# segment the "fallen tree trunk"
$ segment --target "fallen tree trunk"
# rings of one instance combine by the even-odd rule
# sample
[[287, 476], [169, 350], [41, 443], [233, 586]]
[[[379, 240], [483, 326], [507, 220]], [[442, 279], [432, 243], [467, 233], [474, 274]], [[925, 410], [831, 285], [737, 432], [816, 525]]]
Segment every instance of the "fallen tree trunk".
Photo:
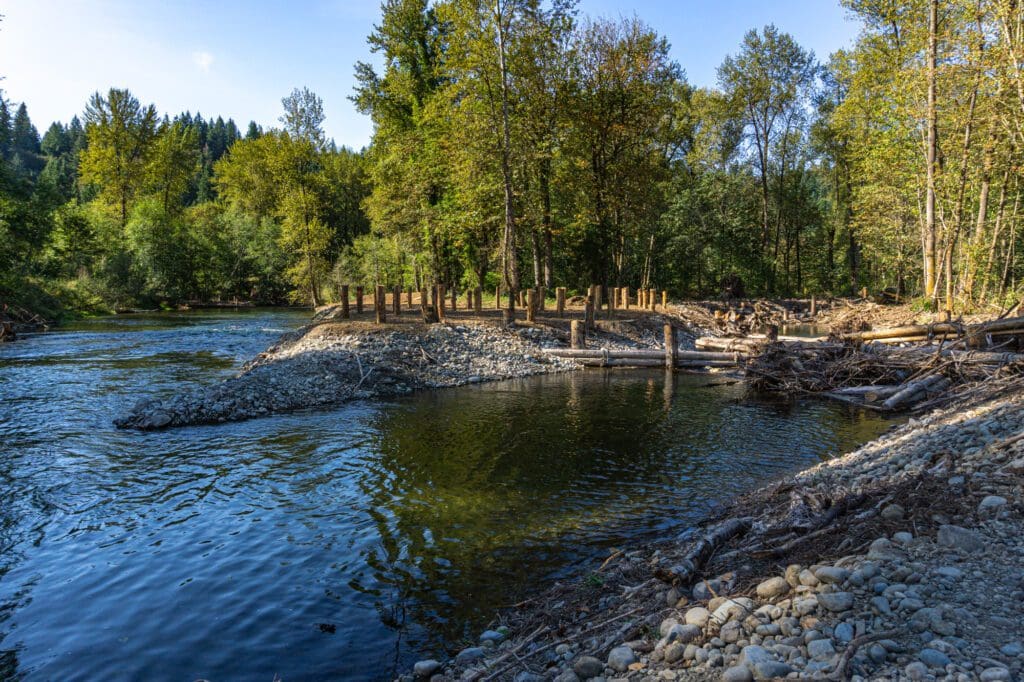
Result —
[[884, 408], [892, 410], [905, 406], [925, 397], [929, 391], [938, 391], [949, 385], [949, 381], [937, 373], [918, 380], [907, 383], [901, 390], [886, 400], [883, 404]]
[[731, 519], [706, 530], [704, 535], [700, 537], [681, 562], [668, 569], [657, 567], [654, 571], [655, 576], [665, 582], [677, 585], [686, 585], [694, 580], [708, 560], [719, 547], [732, 538], [747, 532], [752, 526], [753, 519], [749, 517]]
[[[618, 359], [659, 359], [663, 362], [666, 354], [664, 350], [648, 350], [644, 349], [628, 350], [578, 349], [554, 348], [552, 349], [542, 349], [545, 354], [557, 357], [577, 359], [599, 358]], [[734, 364], [741, 359], [741, 354], [737, 353], [690, 351], [677, 351], [677, 359], [682, 360], [714, 360], [729, 361]]]
[[[601, 357], [593, 358], [570, 358], [585, 366], [606, 367], [665, 367], [664, 354], [659, 359], [649, 358], [637, 358], [633, 359], [623, 358], [605, 358]], [[688, 360], [682, 359], [675, 363], [675, 367], [734, 367], [738, 365], [737, 360]]]

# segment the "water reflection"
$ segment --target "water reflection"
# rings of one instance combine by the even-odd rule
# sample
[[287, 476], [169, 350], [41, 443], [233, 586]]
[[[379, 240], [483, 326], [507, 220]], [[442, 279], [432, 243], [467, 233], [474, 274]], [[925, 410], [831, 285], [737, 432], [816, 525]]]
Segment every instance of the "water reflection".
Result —
[[285, 313], [219, 313], [96, 321], [0, 349], [0, 430], [6, 442], [0, 453], [0, 678], [263, 679], [384, 678], [422, 653], [456, 645], [499, 609], [542, 581], [589, 565], [615, 546], [687, 527], [716, 503], [779, 473], [803, 466], [874, 436], [885, 423], [832, 405], [761, 402], [713, 377], [644, 372], [588, 372], [419, 394], [387, 404], [351, 404], [342, 409], [148, 434], [115, 431], [109, 422], [127, 402], [227, 375], [303, 316]]

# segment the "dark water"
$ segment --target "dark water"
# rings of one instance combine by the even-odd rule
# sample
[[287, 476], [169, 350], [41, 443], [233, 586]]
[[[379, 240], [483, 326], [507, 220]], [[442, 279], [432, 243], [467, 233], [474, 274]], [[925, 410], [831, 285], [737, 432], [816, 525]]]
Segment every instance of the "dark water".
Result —
[[596, 566], [612, 547], [684, 528], [739, 491], [872, 438], [887, 425], [875, 417], [820, 403], [785, 405], [748, 399], [740, 385], [708, 386], [722, 378], [679, 375], [667, 382], [662, 372], [581, 373], [431, 392], [384, 404], [352, 404], [340, 409], [155, 433], [121, 432], [110, 427], [111, 418], [138, 398], [222, 377], [307, 317], [302, 313], [257, 311], [242, 313], [201, 313], [97, 320], [0, 348], [0, 679], [257, 680], [383, 679], [426, 652], [436, 654], [478, 631], [495, 611], [551, 577]]

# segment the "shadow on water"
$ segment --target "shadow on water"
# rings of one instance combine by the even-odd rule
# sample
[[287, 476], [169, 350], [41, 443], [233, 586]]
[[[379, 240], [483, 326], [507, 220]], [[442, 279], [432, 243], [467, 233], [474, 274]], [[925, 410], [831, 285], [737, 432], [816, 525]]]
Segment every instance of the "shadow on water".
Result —
[[613, 548], [677, 532], [697, 522], [714, 505], [775, 476], [809, 465], [873, 437], [888, 426], [883, 420], [830, 404], [768, 401], [749, 398], [741, 384], [725, 385], [714, 377], [633, 371], [574, 373], [424, 393], [382, 404], [350, 404], [338, 410], [287, 415], [241, 423], [149, 433], [115, 432], [109, 422], [127, 403], [227, 376], [305, 316], [279, 312], [215, 313], [93, 322], [72, 331], [41, 335], [0, 350], [0, 430], [7, 444], [0, 455], [0, 678], [59, 679], [111, 676], [133, 679], [263, 679], [384, 678], [424, 654], [457, 647], [500, 609], [552, 578], [587, 570]]

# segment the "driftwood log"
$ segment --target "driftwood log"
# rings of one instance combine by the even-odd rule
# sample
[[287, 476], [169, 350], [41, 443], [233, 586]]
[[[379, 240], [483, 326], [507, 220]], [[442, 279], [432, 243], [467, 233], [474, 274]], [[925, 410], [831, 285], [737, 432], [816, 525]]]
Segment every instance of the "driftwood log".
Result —
[[667, 569], [659, 567], [654, 570], [655, 577], [665, 582], [677, 585], [688, 585], [696, 579], [707, 562], [717, 549], [733, 538], [749, 531], [752, 526], [753, 520], [750, 516], [731, 519], [710, 528], [701, 536], [683, 558], [681, 562]]

